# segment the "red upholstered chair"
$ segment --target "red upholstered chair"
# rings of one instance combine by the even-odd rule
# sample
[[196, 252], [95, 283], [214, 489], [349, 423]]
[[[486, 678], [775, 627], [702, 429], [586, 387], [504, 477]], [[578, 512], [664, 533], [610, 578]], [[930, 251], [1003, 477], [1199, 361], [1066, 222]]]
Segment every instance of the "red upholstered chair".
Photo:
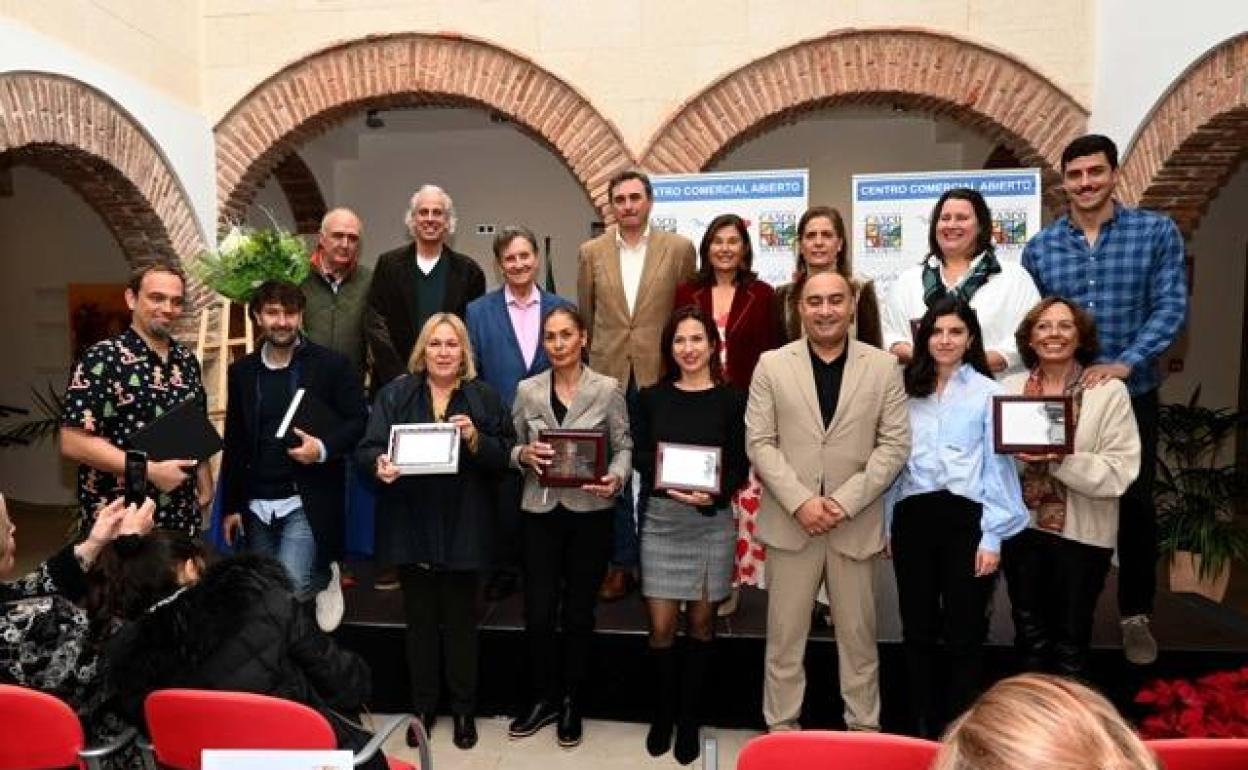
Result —
[[1222, 739], [1184, 738], [1180, 739], [1161, 739], [1146, 741], [1146, 745], [1156, 754], [1164, 770], [1245, 770], [1248, 766], [1248, 738]]
[[[337, 748], [337, 741], [331, 726], [324, 716], [310, 707], [292, 701], [250, 693], [181, 689], [168, 689], [151, 693], [143, 703], [151, 742], [142, 744], [160, 765], [177, 770], [200, 770], [202, 750], [207, 749], [254, 749], [329, 750]], [[420, 770], [431, 770], [432, 764], [427, 738], [418, 721], [407, 714], [390, 718], [354, 758], [357, 765], [371, 758], [389, 735], [411, 722], [420, 734]], [[411, 764], [387, 757], [391, 770], [414, 770]]]
[[105, 746], [86, 749], [83, 729], [76, 713], [64, 702], [53, 696], [39, 691], [12, 685], [0, 685], [0, 727], [5, 737], [0, 742], [0, 770], [38, 770], [73, 767], [91, 770], [102, 767], [102, 760], [129, 744], [136, 733], [132, 729]]
[[817, 731], [792, 731], [763, 735], [748, 742], [738, 756], [737, 770], [829, 770], [843, 768], [869, 768], [873, 770], [927, 770], [937, 754], [939, 744], [926, 740], [882, 733]]

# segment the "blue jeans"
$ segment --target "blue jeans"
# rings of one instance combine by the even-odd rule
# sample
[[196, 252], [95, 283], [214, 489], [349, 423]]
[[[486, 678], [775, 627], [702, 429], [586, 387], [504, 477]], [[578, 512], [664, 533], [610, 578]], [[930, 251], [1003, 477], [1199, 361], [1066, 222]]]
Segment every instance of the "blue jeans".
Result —
[[[634, 474], [623, 486], [615, 501], [613, 524], [613, 544], [611, 566], [621, 568], [638, 568], [640, 561], [640, 548], [639, 533], [645, 518], [646, 501], [644, 497], [635, 504], [633, 500], [638, 490]], [[631, 424], [635, 424], [639, 414], [639, 401], [638, 388], [630, 372], [629, 382], [625, 392], [625, 397]]]
[[328, 584], [328, 573], [316, 568], [316, 543], [304, 509], [301, 507], [267, 525], [249, 510], [244, 513], [244, 522], [248, 552], [270, 556], [277, 559], [285, 568], [293, 583], [295, 596], [301, 600], [307, 600]]

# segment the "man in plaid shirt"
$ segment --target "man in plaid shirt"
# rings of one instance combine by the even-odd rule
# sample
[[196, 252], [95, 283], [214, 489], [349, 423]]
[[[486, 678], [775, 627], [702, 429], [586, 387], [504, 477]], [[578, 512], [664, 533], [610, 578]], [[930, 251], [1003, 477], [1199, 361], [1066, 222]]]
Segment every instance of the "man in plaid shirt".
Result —
[[1119, 563], [1118, 598], [1126, 658], [1139, 666], [1153, 662], [1158, 650], [1147, 624], [1155, 593], [1155, 567], [1158, 556], [1156, 514], [1153, 497], [1158, 431], [1159, 356], [1172, 344], [1187, 320], [1187, 287], [1183, 240], [1174, 222], [1164, 215], [1123, 206], [1112, 198], [1118, 178], [1117, 148], [1109, 138], [1099, 135], [1085, 135], [1068, 144], [1061, 158], [1064, 189], [1070, 204], [1069, 212], [1039, 233], [1026, 246], [1021, 260], [1044, 296], [1059, 295], [1078, 303], [1095, 317], [1101, 345], [1100, 362], [1085, 369], [1083, 381], [1089, 388], [1113, 377], [1127, 382], [1142, 444], [1140, 474], [1121, 500], [1118, 552]]

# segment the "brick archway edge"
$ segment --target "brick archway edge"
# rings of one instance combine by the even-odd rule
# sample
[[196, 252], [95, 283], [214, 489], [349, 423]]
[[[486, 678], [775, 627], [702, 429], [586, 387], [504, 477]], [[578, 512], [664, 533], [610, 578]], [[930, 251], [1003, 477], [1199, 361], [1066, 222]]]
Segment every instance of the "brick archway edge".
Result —
[[605, 207], [607, 181], [617, 171], [633, 164], [633, 158], [617, 129], [577, 90], [528, 59], [487, 42], [450, 34], [407, 33], [370, 37], [325, 48], [286, 67], [253, 89], [216, 126], [218, 204], [222, 220], [239, 219], [255, 196], [257, 186], [295, 147], [360, 110], [385, 107], [473, 105], [500, 112], [547, 145], [564, 161], [598, 208]]
[[838, 104], [898, 104], [959, 121], [1006, 145], [1024, 164], [1042, 167], [1047, 184], [1054, 181], [1062, 147], [1084, 130], [1088, 111], [1047, 79], [1008, 55], [958, 38], [916, 29], [844, 30], [778, 50], [726, 75], [684, 104], [656, 133], [641, 157], [642, 166], [659, 173], [699, 172], [742, 142], [808, 111]]
[[1248, 33], [1241, 33], [1210, 50], [1187, 69], [1158, 101], [1131, 143], [1122, 163], [1119, 190], [1125, 201], [1162, 211], [1172, 216], [1185, 236], [1191, 237], [1213, 198], [1248, 150]]
[[204, 248], [202, 237], [185, 191], [153, 141], [134, 118], [102, 92], [71, 78], [42, 72], [11, 72], [0, 74], [0, 153], [7, 153], [14, 162], [27, 163], [55, 176], [77, 191], [100, 216], [114, 234], [131, 264], [138, 264], [159, 254], [184, 261]]

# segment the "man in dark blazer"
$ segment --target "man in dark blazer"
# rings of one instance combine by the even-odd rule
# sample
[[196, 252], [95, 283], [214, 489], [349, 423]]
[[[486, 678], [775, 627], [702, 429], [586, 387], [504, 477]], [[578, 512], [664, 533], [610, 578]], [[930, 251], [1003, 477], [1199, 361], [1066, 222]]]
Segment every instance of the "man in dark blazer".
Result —
[[438, 186], [424, 185], [412, 196], [405, 222], [413, 239], [411, 243], [380, 255], [373, 274], [368, 303], [379, 319], [366, 330], [373, 363], [372, 387], [374, 391], [407, 371], [407, 363], [413, 346], [426, 320], [436, 312], [450, 312], [464, 318], [467, 304], [485, 293], [484, 272], [473, 259], [449, 248], [445, 240], [455, 232], [456, 216], [451, 198]]
[[[466, 313], [466, 322], [479, 376], [497, 390], [507, 408], [511, 408], [519, 382], [549, 369], [551, 365], [541, 341], [541, 321], [554, 308], [570, 304], [567, 300], [538, 288], [537, 278], [541, 273], [541, 258], [535, 235], [525, 227], [505, 227], [494, 240], [493, 251], [504, 286], [469, 303]], [[493, 572], [486, 585], [486, 598], [496, 602], [515, 591], [520, 565], [520, 502], [521, 480], [519, 474], [512, 472], [501, 478], [494, 531]]]
[[[306, 299], [296, 284], [269, 280], [258, 288], [248, 307], [261, 336], [261, 348], [230, 365], [222, 469], [225, 541], [232, 546], [245, 531], [248, 550], [274, 556], [287, 568], [299, 599], [310, 600], [329, 583], [328, 564], [342, 558], [346, 460], [365, 431], [367, 406], [360, 377], [346, 357], [303, 338], [300, 329]], [[335, 426], [317, 437], [291, 425], [285, 441], [276, 437], [295, 392], [301, 388], [337, 418]], [[342, 601], [321, 601], [317, 600], [317, 622], [329, 631], [342, 620]]]

